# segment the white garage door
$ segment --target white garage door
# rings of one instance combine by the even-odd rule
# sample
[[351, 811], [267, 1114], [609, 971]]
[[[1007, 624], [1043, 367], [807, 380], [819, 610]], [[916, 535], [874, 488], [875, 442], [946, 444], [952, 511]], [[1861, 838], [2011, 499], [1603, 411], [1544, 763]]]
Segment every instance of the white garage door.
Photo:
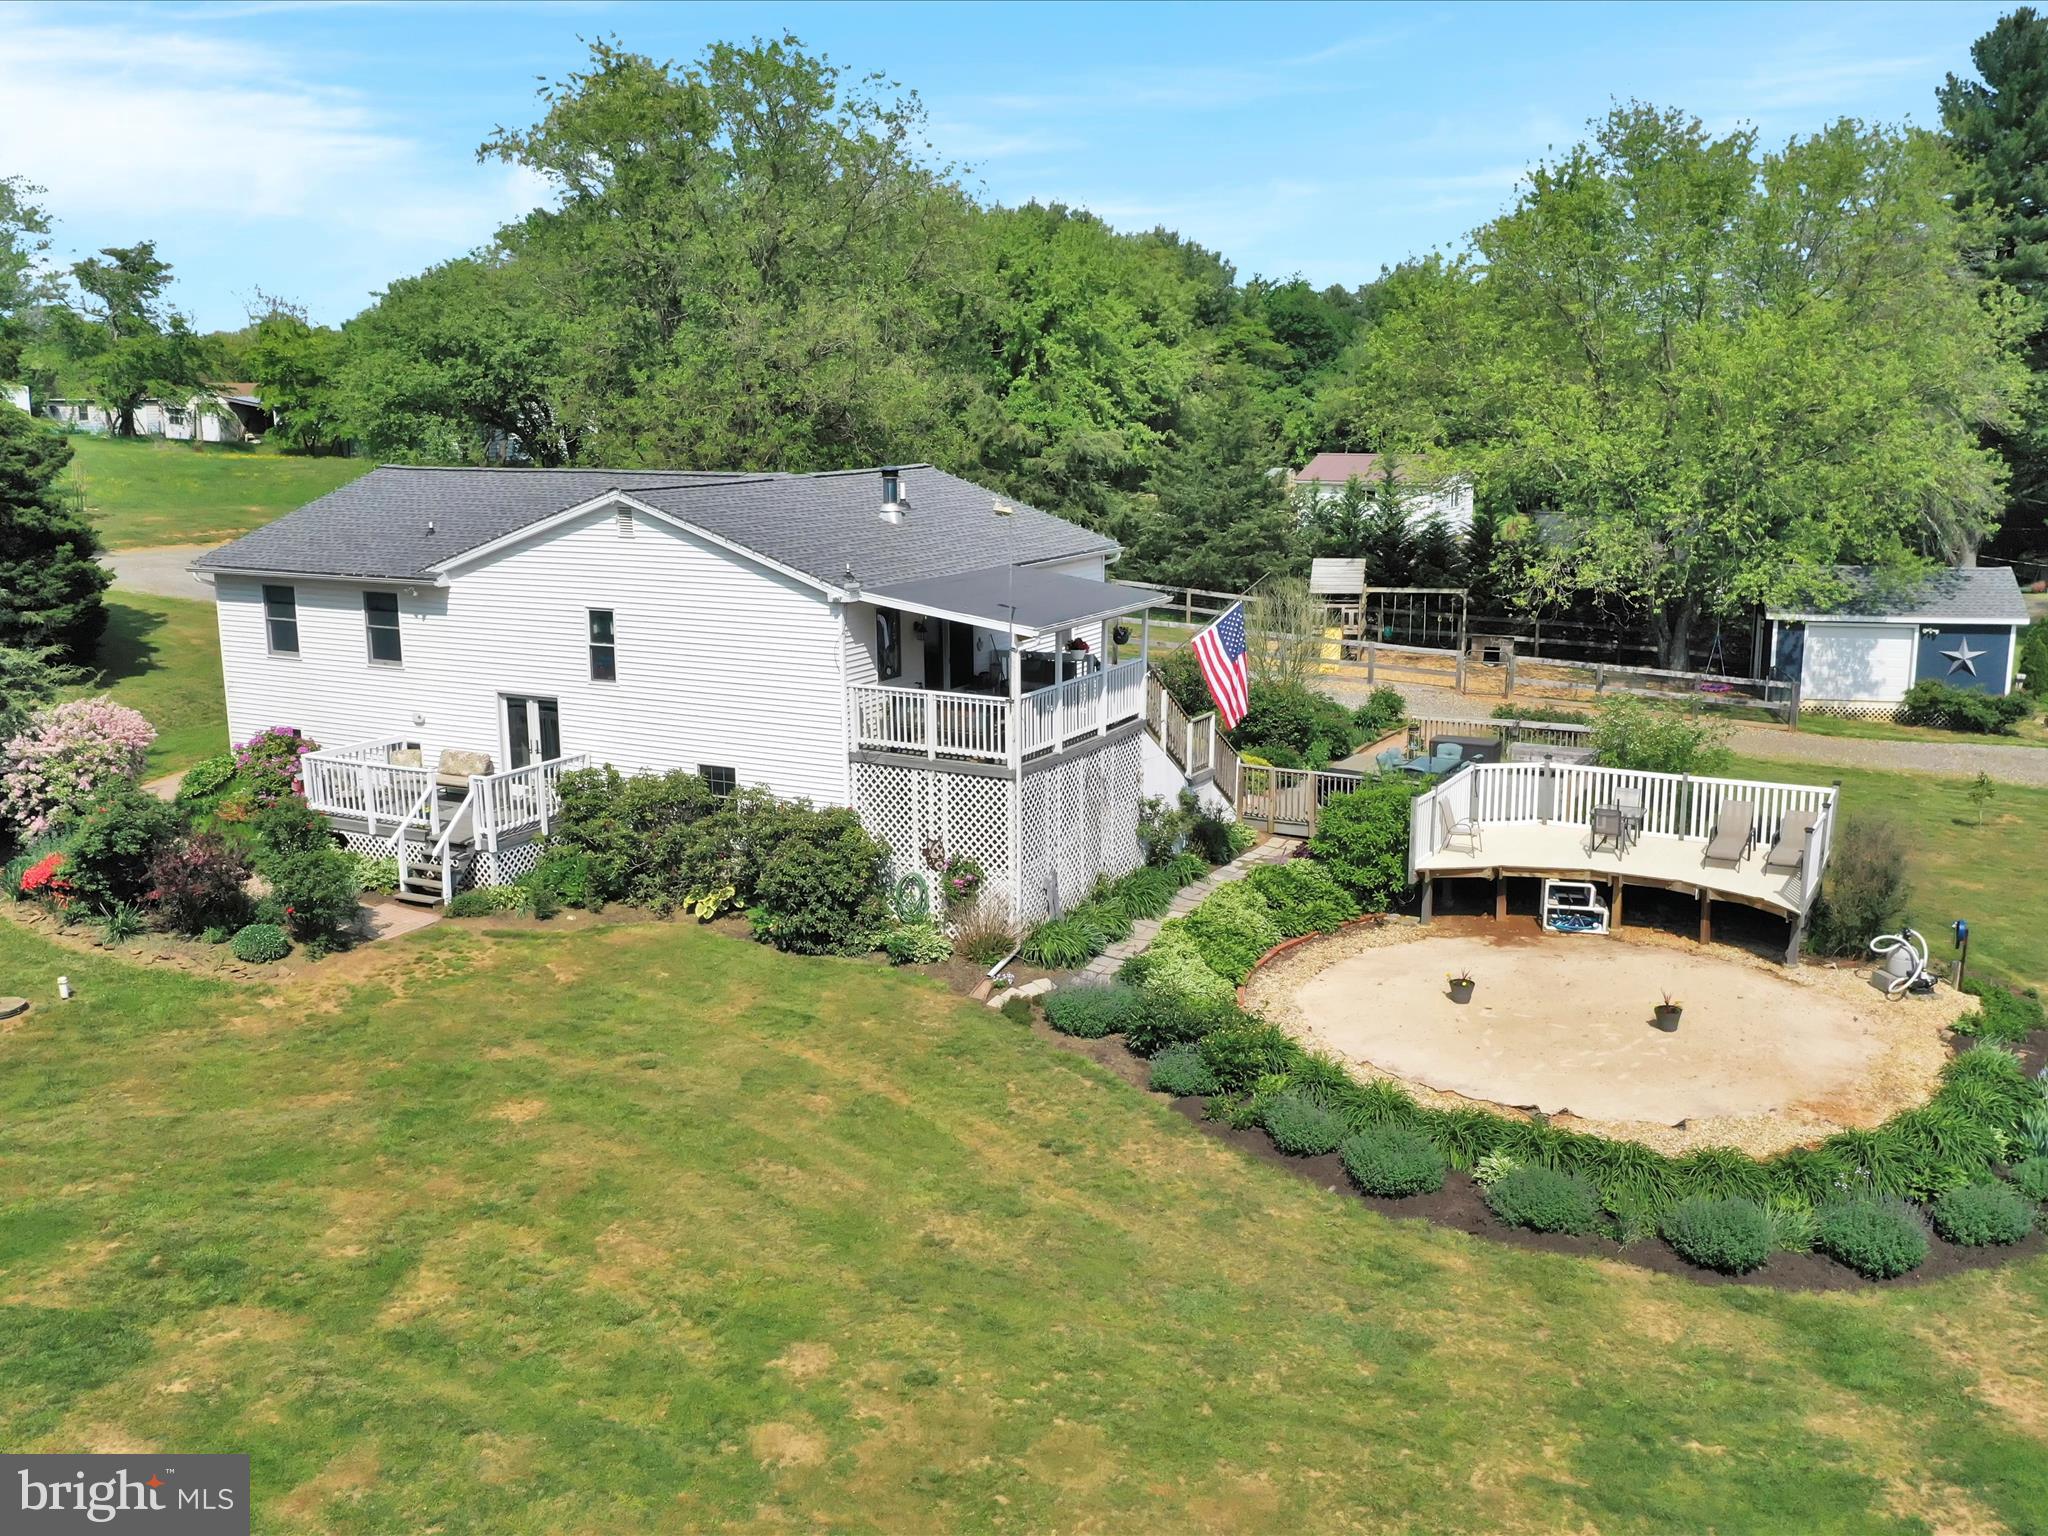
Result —
[[1805, 638], [1804, 695], [1812, 700], [1892, 702], [1902, 698], [1911, 685], [1916, 629], [1911, 625], [1808, 624]]

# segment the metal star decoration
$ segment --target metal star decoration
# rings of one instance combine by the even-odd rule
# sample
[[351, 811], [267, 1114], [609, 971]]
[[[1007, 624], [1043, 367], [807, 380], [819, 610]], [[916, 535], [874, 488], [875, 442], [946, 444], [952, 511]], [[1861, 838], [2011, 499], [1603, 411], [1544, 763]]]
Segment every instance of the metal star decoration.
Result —
[[1967, 637], [1958, 641], [1956, 648], [1940, 653], [1951, 661], [1950, 674], [1962, 671], [1976, 677], [1975, 660], [1988, 653], [1982, 649], [1972, 649]]

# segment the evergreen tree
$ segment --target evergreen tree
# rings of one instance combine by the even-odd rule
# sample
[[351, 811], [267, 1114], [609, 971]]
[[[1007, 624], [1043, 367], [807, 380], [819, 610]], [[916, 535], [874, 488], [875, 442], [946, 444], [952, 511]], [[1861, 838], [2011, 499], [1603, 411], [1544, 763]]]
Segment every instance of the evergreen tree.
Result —
[[1298, 518], [1279, 478], [1266, 467], [1269, 451], [1257, 430], [1254, 405], [1243, 379], [1228, 375], [1220, 387], [1191, 401], [1188, 425], [1175, 439], [1154, 477], [1157, 506], [1139, 535], [1132, 562], [1149, 578], [1164, 584], [1242, 593], [1265, 574], [1289, 570], [1298, 541]]
[[69, 443], [22, 413], [0, 409], [0, 646], [29, 651], [51, 648], [67, 659], [82, 661], [91, 656], [106, 622], [101, 597], [112, 576], [96, 563], [98, 538], [60, 482], [73, 453]]
[[[1949, 76], [1937, 92], [1944, 124], [1973, 175], [1955, 197], [1959, 209], [1987, 214], [1991, 236], [1976, 265], [2039, 303], [2048, 300], [2048, 19], [2024, 5], [2001, 19], [1972, 45], [1972, 57], [1983, 82]], [[2012, 470], [2005, 544], [2015, 553], [2040, 548], [2048, 512], [2048, 409], [2037, 395], [2020, 421], [2007, 431], [1992, 435]], [[2048, 366], [2048, 325], [2033, 330], [2026, 343], [2027, 362], [2037, 378]]]

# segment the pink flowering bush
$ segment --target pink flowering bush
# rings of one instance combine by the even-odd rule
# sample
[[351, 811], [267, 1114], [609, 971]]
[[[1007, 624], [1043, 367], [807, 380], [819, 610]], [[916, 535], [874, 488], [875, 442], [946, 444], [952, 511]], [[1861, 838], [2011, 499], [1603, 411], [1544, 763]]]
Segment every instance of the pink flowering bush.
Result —
[[304, 793], [302, 757], [317, 750], [319, 746], [294, 727], [269, 727], [234, 748], [237, 779], [259, 805], [267, 805], [287, 796]]
[[138, 778], [156, 731], [140, 713], [103, 697], [38, 708], [20, 734], [0, 746], [0, 820], [10, 821], [28, 838], [43, 836], [60, 818], [90, 802], [102, 790]]

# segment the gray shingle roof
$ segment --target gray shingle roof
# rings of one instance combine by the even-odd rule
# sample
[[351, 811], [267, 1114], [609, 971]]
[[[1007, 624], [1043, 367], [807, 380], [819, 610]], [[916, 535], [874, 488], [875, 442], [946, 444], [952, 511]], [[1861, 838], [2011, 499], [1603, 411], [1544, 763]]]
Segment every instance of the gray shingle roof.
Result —
[[1839, 566], [1834, 573], [1845, 589], [1843, 595], [1828, 601], [1769, 608], [1766, 616], [1776, 619], [1821, 618], [1897, 618], [1949, 623], [2027, 624], [2030, 615], [2023, 595], [2010, 567], [1952, 568], [1938, 571], [1916, 582], [1900, 583], [1873, 567]]
[[997, 493], [928, 466], [907, 466], [899, 472], [908, 510], [901, 525], [881, 521], [881, 473], [869, 470], [802, 475], [652, 471], [425, 468], [386, 465], [195, 561], [195, 569], [431, 581], [433, 567], [616, 489], [784, 566], [835, 584], [849, 566], [866, 587], [961, 573], [1007, 559], [1022, 563], [1117, 551], [1111, 539], [1014, 501], [1015, 516], [998, 520], [990, 512]]

